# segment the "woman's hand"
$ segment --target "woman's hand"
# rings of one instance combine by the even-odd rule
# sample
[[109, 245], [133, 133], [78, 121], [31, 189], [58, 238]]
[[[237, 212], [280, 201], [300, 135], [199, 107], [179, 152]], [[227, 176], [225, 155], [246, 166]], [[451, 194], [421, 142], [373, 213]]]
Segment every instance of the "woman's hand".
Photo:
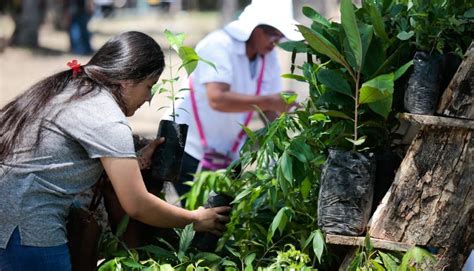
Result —
[[161, 137], [161, 138], [150, 141], [148, 144], [137, 152], [137, 159], [141, 170], [146, 169], [150, 167], [152, 162], [152, 156], [157, 146], [161, 144], [165, 141], [165, 137]]
[[225, 231], [225, 225], [229, 220], [229, 216], [227, 215], [230, 211], [232, 207], [226, 206], [219, 207], [205, 209], [204, 207], [200, 207], [196, 210], [192, 211], [195, 217], [194, 228], [195, 231], [207, 231], [213, 233], [214, 235], [221, 236]]

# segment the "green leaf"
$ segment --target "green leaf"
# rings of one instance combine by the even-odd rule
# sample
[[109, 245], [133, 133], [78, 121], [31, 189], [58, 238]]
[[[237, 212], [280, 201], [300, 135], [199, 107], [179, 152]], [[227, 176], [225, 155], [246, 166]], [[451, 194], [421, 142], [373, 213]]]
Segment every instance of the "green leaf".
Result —
[[289, 149], [287, 149], [289, 154], [295, 157], [300, 161], [303, 163], [305, 163], [312, 160], [313, 159], [313, 155], [312, 151], [310, 147], [306, 142], [304, 138], [298, 137], [300, 138], [296, 138], [291, 141]]
[[159, 266], [159, 270], [162, 271], [174, 271], [175, 269], [169, 264], [163, 264]]
[[282, 74], [281, 77], [287, 79], [292, 79], [296, 80], [300, 82], [306, 82], [307, 80], [304, 76], [293, 74]]
[[195, 232], [193, 229], [193, 224], [189, 224], [181, 231], [180, 235], [179, 246], [179, 251], [184, 253], [188, 250], [189, 246], [190, 246], [195, 234]]
[[313, 121], [323, 122], [327, 122], [328, 120], [327, 116], [326, 115], [326, 114], [321, 113], [317, 113], [312, 115], [308, 118]]
[[144, 267], [141, 264], [130, 258], [125, 258], [127, 259], [122, 260], [122, 263], [126, 266], [133, 268], [140, 269]]
[[471, 9], [466, 10], [463, 15], [465, 17], [470, 19], [474, 18], [474, 8], [469, 8]]
[[183, 44], [185, 37], [186, 36], [182, 33], [173, 34], [172, 32], [166, 29], [164, 32], [165, 36], [169, 43], [171, 48], [178, 53]]
[[354, 10], [353, 5], [351, 0], [342, 0], [341, 5], [341, 23], [343, 27], [350, 45], [350, 47], [354, 55], [354, 56], [359, 69], [362, 64], [362, 45], [359, 31]]
[[221, 260], [222, 258], [218, 255], [214, 253], [206, 252], [198, 252], [194, 257], [194, 258], [199, 259], [203, 259], [209, 262], [216, 262]]
[[317, 77], [320, 83], [325, 85], [332, 90], [333, 90], [346, 95], [350, 97], [354, 97], [350, 86], [346, 79], [337, 71], [335, 70], [326, 69], [322, 69], [318, 72]]
[[182, 61], [182, 65], [180, 66], [178, 70], [184, 67], [186, 71], [188, 76], [194, 71], [197, 66], [198, 62], [200, 58], [199, 57], [193, 48], [184, 46], [179, 49], [179, 53], [178, 54]]
[[384, 74], [376, 77], [362, 84], [360, 91], [359, 104], [370, 103], [380, 100], [384, 99], [389, 96], [393, 95], [394, 81], [394, 76], [393, 72], [388, 74]]
[[296, 100], [297, 98], [297, 94], [293, 92], [285, 91], [281, 92], [280, 91], [280, 96], [284, 102], [288, 105], [289, 105], [293, 104]]
[[308, 177], [305, 177], [305, 178], [301, 184], [300, 190], [303, 198], [304, 199], [306, 200], [310, 194], [311, 189], [312, 185], [310, 179], [309, 181]]
[[160, 91], [163, 87], [163, 84], [161, 82], [157, 82], [152, 86], [151, 93], [152, 98], [157, 92], [160, 93]]
[[367, 137], [365, 136], [363, 136], [361, 137], [356, 140], [354, 140], [350, 138], [346, 138], [346, 140], [347, 140], [353, 144], [353, 145], [357, 146], [361, 145], [365, 142]]
[[237, 203], [243, 198], [247, 196], [252, 192], [252, 188], [251, 187], [247, 187], [246, 189], [239, 193], [231, 203], [232, 204]]
[[302, 11], [303, 14], [314, 22], [315, 22], [322, 25], [326, 27], [330, 27], [331, 25], [331, 24], [327, 19], [312, 8], [308, 6], [303, 6]]
[[313, 232], [315, 233], [313, 240], [313, 250], [319, 262], [321, 263], [322, 256], [324, 251], [325, 241], [323, 233], [319, 229]]
[[269, 232], [268, 240], [271, 240], [277, 228], [280, 232], [281, 235], [285, 228], [288, 221], [288, 214], [290, 210], [290, 208], [286, 206], [280, 209], [275, 216], [272, 222], [270, 231]]
[[284, 151], [280, 159], [280, 163], [283, 175], [288, 182], [291, 183], [293, 182], [292, 162], [292, 160], [290, 156], [288, 155], [287, 151]]
[[128, 215], [124, 215], [119, 224], [117, 227], [116, 234], [117, 237], [121, 237], [123, 234], [127, 229], [129, 221], [129, 217]]
[[371, 4], [370, 5], [370, 14], [374, 28], [374, 31], [376, 35], [382, 39], [385, 43], [389, 41], [389, 39], [385, 30], [385, 28], [382, 16], [381, 16], [380, 12], [375, 5]]
[[378, 253], [380, 256], [382, 260], [383, 264], [387, 271], [397, 271], [398, 267], [398, 265], [395, 257], [389, 254], [383, 253], [385, 252], [378, 251]]
[[[245, 257], [244, 261], [246, 266], [245, 270], [247, 271], [248, 270], [253, 270], [252, 265], [252, 264], [256, 257], [256, 253], [251, 253]], [[247, 267], [250, 267], [250, 269], [247, 269]]]
[[425, 261], [434, 261], [435, 258], [427, 251], [418, 247], [413, 247], [406, 252], [402, 259], [402, 261], [398, 270], [403, 271], [408, 270], [408, 269], [413, 259], [415, 263], [422, 263]]
[[369, 235], [366, 235], [364, 239], [364, 243], [365, 249], [368, 253], [372, 252], [374, 248], [371, 240]]
[[299, 30], [312, 49], [331, 58], [335, 62], [339, 63], [348, 69], [350, 69], [350, 67], [342, 55], [331, 42], [330, 42], [319, 33], [312, 30], [302, 25], [297, 25]]
[[403, 65], [394, 72], [394, 81], [401, 77], [413, 64], [413, 60], [410, 60], [410, 61]]
[[296, 51], [294, 52], [300, 53], [304, 53], [308, 52], [308, 46], [302, 41], [286, 41], [288, 42], [283, 42], [276, 45], [286, 51], [291, 52]]
[[392, 109], [393, 97], [390, 95], [383, 99], [368, 104], [369, 108], [376, 113], [380, 115], [386, 119], [391, 111]]
[[414, 34], [414, 31], [408, 31], [410, 32], [402, 31], [399, 34], [398, 32], [397, 38], [403, 41], [410, 39]]
[[253, 131], [246, 126], [244, 125], [240, 125], [250, 139], [254, 144], [258, 143], [258, 140]]
[[344, 113], [340, 111], [332, 110], [319, 110], [315, 112], [318, 112], [324, 114], [331, 117], [340, 118], [350, 120], [352, 120], [353, 119]]

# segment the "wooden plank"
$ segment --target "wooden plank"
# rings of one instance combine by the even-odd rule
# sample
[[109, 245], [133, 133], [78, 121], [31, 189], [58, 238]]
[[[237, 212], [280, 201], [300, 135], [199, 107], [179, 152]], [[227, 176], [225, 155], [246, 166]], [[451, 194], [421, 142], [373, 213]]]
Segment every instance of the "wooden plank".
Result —
[[[352, 246], [363, 246], [365, 237], [357, 236], [348, 236], [328, 234], [326, 236], [326, 243], [329, 244], [341, 245]], [[409, 244], [404, 243], [385, 240], [375, 238], [371, 238], [371, 241], [374, 247], [374, 248], [381, 249], [396, 251], [406, 251], [414, 246]]]
[[426, 125], [446, 127], [460, 128], [464, 128], [474, 130], [474, 120], [461, 119], [446, 117], [424, 115], [405, 113], [401, 113], [398, 117], [405, 120], [418, 123], [422, 125]]

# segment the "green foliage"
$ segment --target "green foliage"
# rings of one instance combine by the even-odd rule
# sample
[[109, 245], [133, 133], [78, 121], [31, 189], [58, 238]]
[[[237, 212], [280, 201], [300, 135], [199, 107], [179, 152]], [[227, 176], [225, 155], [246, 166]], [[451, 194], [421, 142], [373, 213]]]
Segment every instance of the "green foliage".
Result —
[[[321, 19], [322, 16], [310, 7], [304, 7], [303, 11], [313, 22], [311, 28], [301, 25], [297, 26], [305, 39], [301, 42], [293, 42], [281, 45], [285, 50], [309, 54], [308, 61], [301, 66], [302, 76], [286, 76], [309, 84], [312, 106], [311, 111], [317, 113], [312, 116], [313, 120], [324, 122], [326, 126], [326, 132], [333, 135], [325, 142], [327, 147], [362, 150], [388, 144], [390, 133], [392, 107], [395, 81], [413, 64], [407, 59], [400, 65], [404, 43], [387, 33], [384, 19], [386, 15], [379, 5], [370, 1], [364, 1], [362, 8], [355, 8], [350, 0], [342, 0], [341, 5], [341, 23], [329, 22]], [[314, 55], [320, 62], [312, 63]], [[368, 56], [369, 51], [377, 54]]]
[[102, 263], [99, 268], [99, 271], [120, 270], [175, 270], [179, 271], [204, 270], [216, 270], [219, 266], [228, 265], [232, 265], [227, 259], [213, 253], [201, 252], [197, 251], [190, 246], [195, 233], [191, 224], [182, 229], [177, 229], [176, 232], [179, 238], [179, 245], [177, 249], [163, 240], [162, 241], [166, 249], [159, 246], [151, 245], [130, 250], [126, 249], [126, 255], [115, 257]]
[[359, 248], [347, 271], [357, 271], [362, 270], [367, 271], [371, 270], [378, 271], [398, 271], [431, 270], [434, 266], [434, 257], [427, 251], [418, 247], [413, 247], [403, 254], [398, 252], [387, 252], [374, 249], [374, 248], [369, 236], [366, 236], [363, 246]]
[[312, 120], [307, 109], [283, 115], [263, 129], [252, 133], [241, 151], [241, 159], [237, 162], [243, 169], [241, 175], [230, 174], [232, 166], [228, 169], [215, 172], [204, 172], [199, 174], [187, 197], [187, 203], [192, 202], [194, 207], [203, 204], [207, 198], [202, 196], [208, 194], [211, 190], [228, 194], [234, 197], [231, 222], [227, 224], [227, 232], [219, 241], [218, 250], [220, 254], [228, 255], [232, 261], [238, 263], [242, 270], [260, 267], [271, 271], [277, 264], [279, 255], [288, 250], [290, 244], [300, 253], [309, 256], [312, 262], [309, 266], [326, 264], [324, 237], [317, 227], [317, 198], [320, 170], [325, 158], [323, 151], [326, 147], [320, 138], [326, 137], [323, 133], [324, 123]]
[[474, 5], [473, 1], [463, 0], [396, 0], [393, 5], [399, 9], [393, 18], [398, 33], [397, 38], [401, 40], [408, 40], [419, 50], [430, 52], [437, 51], [442, 54], [444, 53], [455, 52], [462, 58], [463, 53], [471, 43], [474, 32], [474, 28], [473, 24], [474, 20]]
[[[168, 98], [171, 102], [172, 112], [171, 116], [174, 120], [178, 116], [175, 105], [176, 100], [181, 99], [180, 92], [187, 91], [190, 89], [186, 88], [175, 89], [175, 85], [179, 80], [179, 76], [176, 74], [183, 68], [185, 68], [188, 78], [197, 66], [199, 61], [201, 61], [215, 68], [214, 64], [198, 56], [194, 49], [190, 47], [184, 46], [185, 35], [182, 33], [173, 34], [170, 30], [165, 30], [164, 34], [169, 44], [169, 48], [176, 52], [180, 59], [181, 64], [175, 72], [175, 67], [172, 62], [171, 54], [169, 54], [169, 60], [168, 67], [169, 65], [170, 78], [162, 79], [153, 85], [152, 90], [152, 95], [166, 93]], [[158, 109], [166, 108], [169, 106], [164, 106]]]

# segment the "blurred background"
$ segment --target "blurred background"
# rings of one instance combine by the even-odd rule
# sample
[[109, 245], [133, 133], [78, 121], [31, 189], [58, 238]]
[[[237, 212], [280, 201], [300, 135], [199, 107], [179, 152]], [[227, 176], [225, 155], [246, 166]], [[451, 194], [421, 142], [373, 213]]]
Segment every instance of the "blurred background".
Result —
[[[91, 42], [92, 52], [74, 53], [71, 49], [68, 28], [71, 18], [70, 14], [78, 0], [0, 0], [0, 108], [38, 80], [67, 68], [66, 63], [72, 59], [76, 59], [83, 64], [87, 63], [93, 51], [98, 49], [111, 37], [121, 32], [134, 30], [143, 32], [153, 37], [162, 47], [166, 55], [170, 53], [162, 31], [166, 29], [176, 32], [182, 32], [186, 34], [185, 45], [193, 47], [208, 33], [223, 26], [237, 17], [250, 0], [88, 0], [89, 14], [87, 27], [91, 34]], [[156, 110], [166, 104], [168, 99], [162, 96], [157, 96], [148, 104], [143, 105], [130, 120], [135, 133], [148, 137], [154, 137], [164, 110]], [[293, 0], [294, 16], [299, 22], [307, 25], [309, 21], [301, 14], [301, 8], [306, 5], [314, 8], [327, 18], [339, 21], [339, 0]], [[307, 86], [292, 80], [284, 79], [284, 90], [295, 90], [299, 95], [299, 100], [303, 100], [307, 95]], [[291, 55], [278, 48], [283, 73], [289, 73], [290, 69]], [[263, 124], [256, 119], [250, 124], [254, 129]], [[161, 78], [169, 78], [166, 69]]]

